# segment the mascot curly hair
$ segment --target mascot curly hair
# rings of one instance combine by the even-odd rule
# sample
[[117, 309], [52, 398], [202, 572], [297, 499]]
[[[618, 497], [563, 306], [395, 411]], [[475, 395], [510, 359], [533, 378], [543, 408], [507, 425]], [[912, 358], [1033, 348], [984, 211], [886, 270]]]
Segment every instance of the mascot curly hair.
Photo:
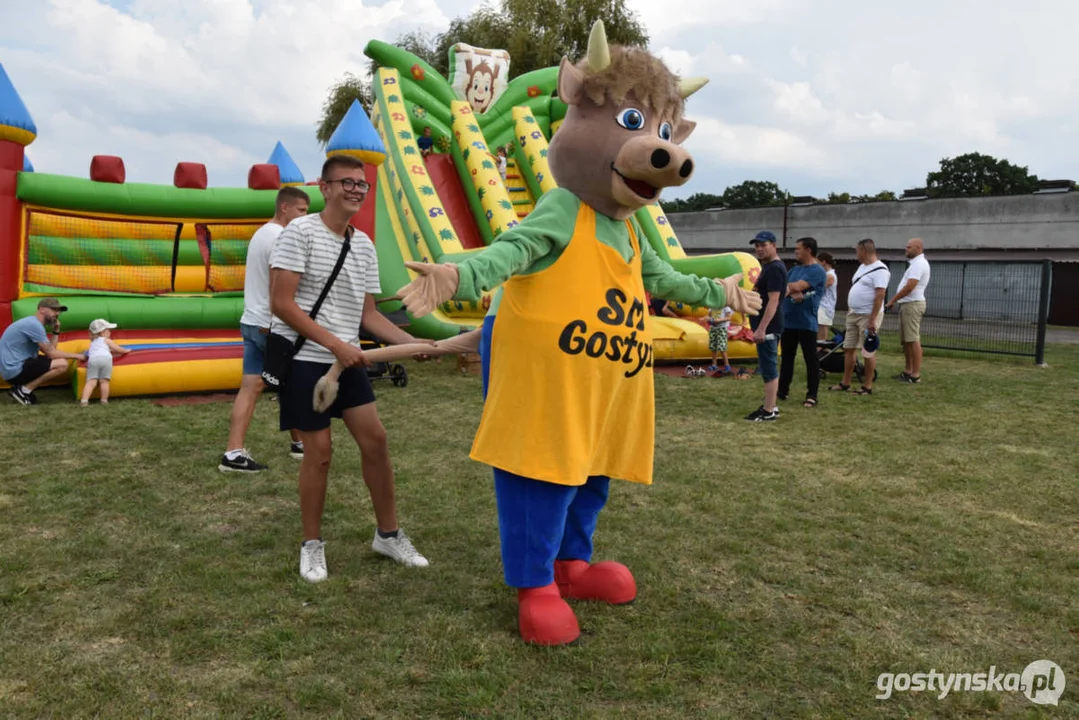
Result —
[[558, 94], [569, 109], [549, 148], [549, 165], [559, 187], [542, 195], [533, 212], [518, 226], [499, 236], [488, 248], [459, 264], [407, 263], [419, 275], [399, 294], [406, 307], [418, 317], [451, 299], [472, 300], [501, 285], [480, 333], [485, 403], [470, 457], [493, 468], [505, 583], [517, 589], [519, 630], [524, 642], [563, 646], [580, 638], [579, 624], [567, 599], [623, 604], [636, 599], [636, 582], [628, 567], [613, 561], [592, 562], [593, 535], [613, 478], [644, 484], [652, 483], [654, 440], [653, 353], [645, 293], [690, 304], [757, 314], [762, 302], [757, 294], [739, 287], [740, 275], [715, 280], [680, 273], [656, 256], [632, 214], [658, 199], [661, 189], [686, 183], [695, 164], [682, 144], [696, 125], [683, 117], [684, 100], [708, 81], [678, 78], [645, 49], [607, 44], [602, 21], [592, 28], [586, 59], [574, 65], [564, 57], [558, 74]]

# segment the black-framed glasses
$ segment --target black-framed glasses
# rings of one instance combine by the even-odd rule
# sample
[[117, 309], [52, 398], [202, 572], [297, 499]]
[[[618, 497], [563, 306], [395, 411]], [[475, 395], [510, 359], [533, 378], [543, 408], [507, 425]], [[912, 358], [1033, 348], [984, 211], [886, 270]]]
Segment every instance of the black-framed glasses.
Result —
[[370, 184], [363, 180], [357, 181], [351, 178], [341, 178], [343, 179], [327, 180], [323, 180], [328, 184], [336, 182], [340, 182], [342, 187], [346, 192], [358, 189], [363, 192], [368, 192], [370, 188]]

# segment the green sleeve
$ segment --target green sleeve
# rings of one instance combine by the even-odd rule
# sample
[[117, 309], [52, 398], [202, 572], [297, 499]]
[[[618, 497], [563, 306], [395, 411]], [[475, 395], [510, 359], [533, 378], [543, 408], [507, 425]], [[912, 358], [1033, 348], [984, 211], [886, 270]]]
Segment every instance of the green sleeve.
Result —
[[653, 297], [711, 308], [722, 308], [727, 304], [723, 287], [710, 278], [705, 278], [695, 275], [680, 273], [668, 263], [661, 259], [649, 243], [646, 241], [641, 243], [642, 261], [642, 271], [645, 288]]
[[454, 299], [477, 301], [485, 293], [500, 285], [514, 275], [524, 272], [540, 260], [552, 254], [560, 254], [571, 240], [580, 202], [576, 196], [561, 187], [544, 193], [534, 209], [521, 224], [501, 234], [489, 247], [458, 264], [459, 286]]

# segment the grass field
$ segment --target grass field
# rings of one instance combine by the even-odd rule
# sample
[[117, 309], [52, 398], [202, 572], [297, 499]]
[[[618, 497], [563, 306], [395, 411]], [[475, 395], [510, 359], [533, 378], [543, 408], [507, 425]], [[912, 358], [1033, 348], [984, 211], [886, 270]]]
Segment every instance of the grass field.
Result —
[[[355, 447], [339, 432], [324, 526], [330, 581], [313, 587], [298, 577], [297, 461], [288, 458], [286, 437], [276, 432], [276, 404], [261, 402], [248, 445], [272, 469], [253, 478], [219, 474], [216, 467], [227, 432], [229, 406], [222, 403], [168, 408], [133, 399], [81, 410], [66, 390], [45, 391], [35, 408], [0, 402], [0, 445], [5, 449], [0, 508], [0, 717], [508, 718], [1079, 717], [1079, 507], [1075, 453], [1079, 347], [1052, 347], [1046, 369], [1008, 359], [927, 358], [922, 385], [907, 386], [888, 379], [902, 368], [898, 355], [883, 353], [877, 395], [862, 398], [822, 391], [818, 409], [802, 410], [800, 376], [777, 424], [753, 425], [740, 418], [760, 404], [760, 380], [657, 378], [657, 468], [653, 487], [616, 483], [597, 534], [597, 559], [619, 559], [635, 570], [641, 594], [632, 607], [577, 606], [585, 639], [577, 648], [527, 648], [516, 638], [514, 594], [502, 584], [490, 471], [466, 458], [481, 407], [479, 379], [457, 375], [451, 362], [410, 366], [413, 382], [404, 390], [376, 383], [394, 457], [402, 525], [433, 564], [426, 570], [405, 569], [370, 551], [373, 519]], [[878, 701], [877, 677], [884, 672], [1018, 672], [1038, 658], [1052, 660], [1066, 672], [1068, 685], [1058, 706], [1034, 706], [1021, 692], [898, 693]]]

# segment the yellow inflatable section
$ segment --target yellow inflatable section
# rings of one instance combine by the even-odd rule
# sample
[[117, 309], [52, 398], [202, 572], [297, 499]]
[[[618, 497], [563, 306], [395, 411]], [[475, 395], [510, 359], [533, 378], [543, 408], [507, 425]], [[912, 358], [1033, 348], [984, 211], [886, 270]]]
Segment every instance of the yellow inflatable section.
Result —
[[470, 104], [466, 101], [454, 101], [451, 105], [454, 136], [459, 145], [474, 186], [479, 197], [492, 232], [495, 237], [519, 223], [514, 207], [481, 131], [474, 118]]

